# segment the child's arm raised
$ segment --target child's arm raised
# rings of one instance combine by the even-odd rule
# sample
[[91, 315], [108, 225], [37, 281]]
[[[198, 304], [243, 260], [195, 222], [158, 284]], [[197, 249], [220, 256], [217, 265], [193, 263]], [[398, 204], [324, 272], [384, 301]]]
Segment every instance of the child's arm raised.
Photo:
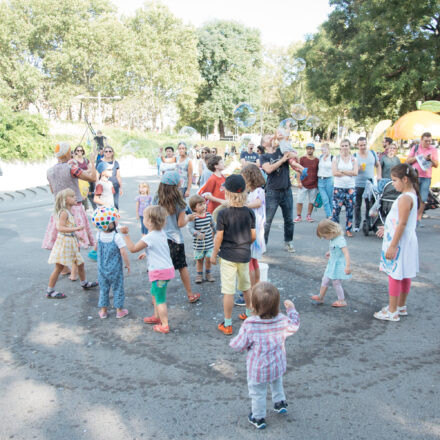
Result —
[[221, 246], [223, 239], [223, 230], [219, 231], [217, 231], [214, 240], [214, 247], [212, 255], [210, 259], [211, 263], [211, 264], [216, 265], [217, 263], [217, 256]]
[[122, 226], [118, 229], [123, 235], [123, 237], [128, 249], [131, 253], [136, 253], [146, 248], [148, 246], [147, 245], [143, 240], [139, 240], [136, 244], [134, 244], [128, 234], [129, 233], [128, 226]]
[[125, 267], [127, 270], [127, 274], [131, 273], [130, 272], [130, 262], [129, 260], [127, 251], [125, 247], [121, 248], [120, 247], [120, 252], [123, 260], [124, 262]]
[[350, 262], [351, 264], [349, 252], [347, 247], [346, 247], [341, 248], [341, 249], [345, 258], [346, 265], [345, 266], [345, 274], [347, 274], [347, 275], [351, 273], [351, 269]]
[[186, 214], [185, 211], [180, 212], [180, 213], [178, 217], [178, 221], [177, 223], [179, 228], [181, 228], [185, 226], [190, 222], [195, 220], [196, 216], [196, 214]]
[[57, 230], [62, 233], [70, 233], [78, 231], [83, 229], [85, 227], [83, 226], [67, 227], [66, 224], [67, 223], [68, 215], [66, 211], [61, 211], [59, 218], [59, 223], [57, 229]]
[[285, 335], [286, 337], [291, 335], [297, 332], [300, 326], [300, 320], [298, 312], [296, 310], [295, 306], [293, 302], [289, 300], [284, 301], [284, 303], [286, 309], [288, 324], [285, 330]]

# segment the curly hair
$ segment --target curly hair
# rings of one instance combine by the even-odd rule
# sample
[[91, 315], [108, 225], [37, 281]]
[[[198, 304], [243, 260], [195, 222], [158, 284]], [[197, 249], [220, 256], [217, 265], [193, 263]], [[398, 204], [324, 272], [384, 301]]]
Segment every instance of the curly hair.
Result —
[[161, 182], [160, 181], [157, 193], [157, 204], [165, 208], [169, 215], [176, 213], [177, 208], [185, 209], [186, 205], [181, 193], [176, 185], [168, 185]]
[[207, 164], [207, 166], [210, 171], [215, 172], [216, 169], [215, 168], [219, 163], [219, 162], [223, 160], [221, 156], [212, 155], [212, 157], [209, 157], [207, 160], [205, 156], [205, 160]]
[[260, 170], [257, 165], [253, 164], [247, 164], [243, 169], [241, 173], [245, 180], [248, 191], [252, 191], [257, 188], [262, 187], [265, 183], [264, 178]]

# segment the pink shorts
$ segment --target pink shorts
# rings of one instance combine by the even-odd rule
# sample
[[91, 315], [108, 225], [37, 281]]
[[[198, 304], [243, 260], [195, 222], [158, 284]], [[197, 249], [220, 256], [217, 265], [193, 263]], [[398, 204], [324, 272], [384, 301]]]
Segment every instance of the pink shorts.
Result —
[[251, 258], [249, 265], [249, 272], [254, 271], [259, 268], [258, 260], [254, 258]]

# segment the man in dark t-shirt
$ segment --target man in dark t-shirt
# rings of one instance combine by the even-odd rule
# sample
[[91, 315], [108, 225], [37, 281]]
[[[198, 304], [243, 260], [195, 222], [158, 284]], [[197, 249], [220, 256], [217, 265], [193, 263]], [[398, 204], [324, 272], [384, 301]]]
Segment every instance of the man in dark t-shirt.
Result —
[[240, 155], [240, 162], [243, 168], [247, 165], [251, 163], [256, 163], [257, 159], [258, 161], [259, 155], [254, 151], [255, 147], [255, 145], [252, 141], [248, 143], [247, 150], [242, 151]]
[[311, 141], [306, 146], [306, 156], [301, 157], [299, 163], [308, 170], [306, 177], [301, 181], [299, 175], [297, 180], [298, 184], [297, 215], [294, 221], [296, 223], [302, 220], [301, 216], [302, 212], [303, 204], [308, 201], [307, 222], [313, 222], [314, 220], [311, 216], [313, 210], [313, 206], [318, 192], [318, 175], [319, 159], [314, 156], [315, 146]]
[[273, 146], [273, 138], [269, 135], [264, 135], [261, 141], [261, 145], [266, 149], [267, 153], [260, 155], [260, 162], [263, 170], [267, 173], [266, 194], [266, 208], [265, 241], [267, 245], [271, 224], [278, 208], [281, 207], [284, 223], [284, 235], [285, 249], [289, 252], [295, 252], [292, 242], [294, 233], [293, 212], [293, 199], [291, 190], [290, 171], [288, 160], [296, 155], [292, 152], [281, 153], [280, 149]]

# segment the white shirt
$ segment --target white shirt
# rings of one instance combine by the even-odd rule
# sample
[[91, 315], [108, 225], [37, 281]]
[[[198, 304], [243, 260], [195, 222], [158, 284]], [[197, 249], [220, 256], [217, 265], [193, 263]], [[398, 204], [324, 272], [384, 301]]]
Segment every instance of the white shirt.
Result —
[[113, 236], [115, 242], [119, 249], [120, 249], [127, 246], [122, 236], [118, 233], [114, 231], [113, 231], [109, 233], [102, 231], [98, 231], [96, 235], [96, 241], [100, 240], [102, 242], [107, 243], [113, 241]]
[[319, 160], [318, 175], [318, 177], [332, 177], [332, 159], [330, 153], [325, 160], [323, 155], [321, 156]]
[[156, 271], [160, 271], [174, 267], [170, 256], [170, 252], [167, 240], [167, 236], [164, 230], [156, 231], [158, 230], [153, 230], [141, 238], [147, 245], [146, 251], [148, 271], [151, 272]]
[[[334, 188], [342, 188], [347, 189], [355, 187], [355, 176], [349, 176], [345, 175], [341, 177], [334, 177]], [[345, 162], [342, 157], [338, 156], [332, 160], [336, 161], [336, 166], [338, 171], [352, 171], [355, 163], [355, 159], [351, 156], [348, 158], [348, 162]]]

